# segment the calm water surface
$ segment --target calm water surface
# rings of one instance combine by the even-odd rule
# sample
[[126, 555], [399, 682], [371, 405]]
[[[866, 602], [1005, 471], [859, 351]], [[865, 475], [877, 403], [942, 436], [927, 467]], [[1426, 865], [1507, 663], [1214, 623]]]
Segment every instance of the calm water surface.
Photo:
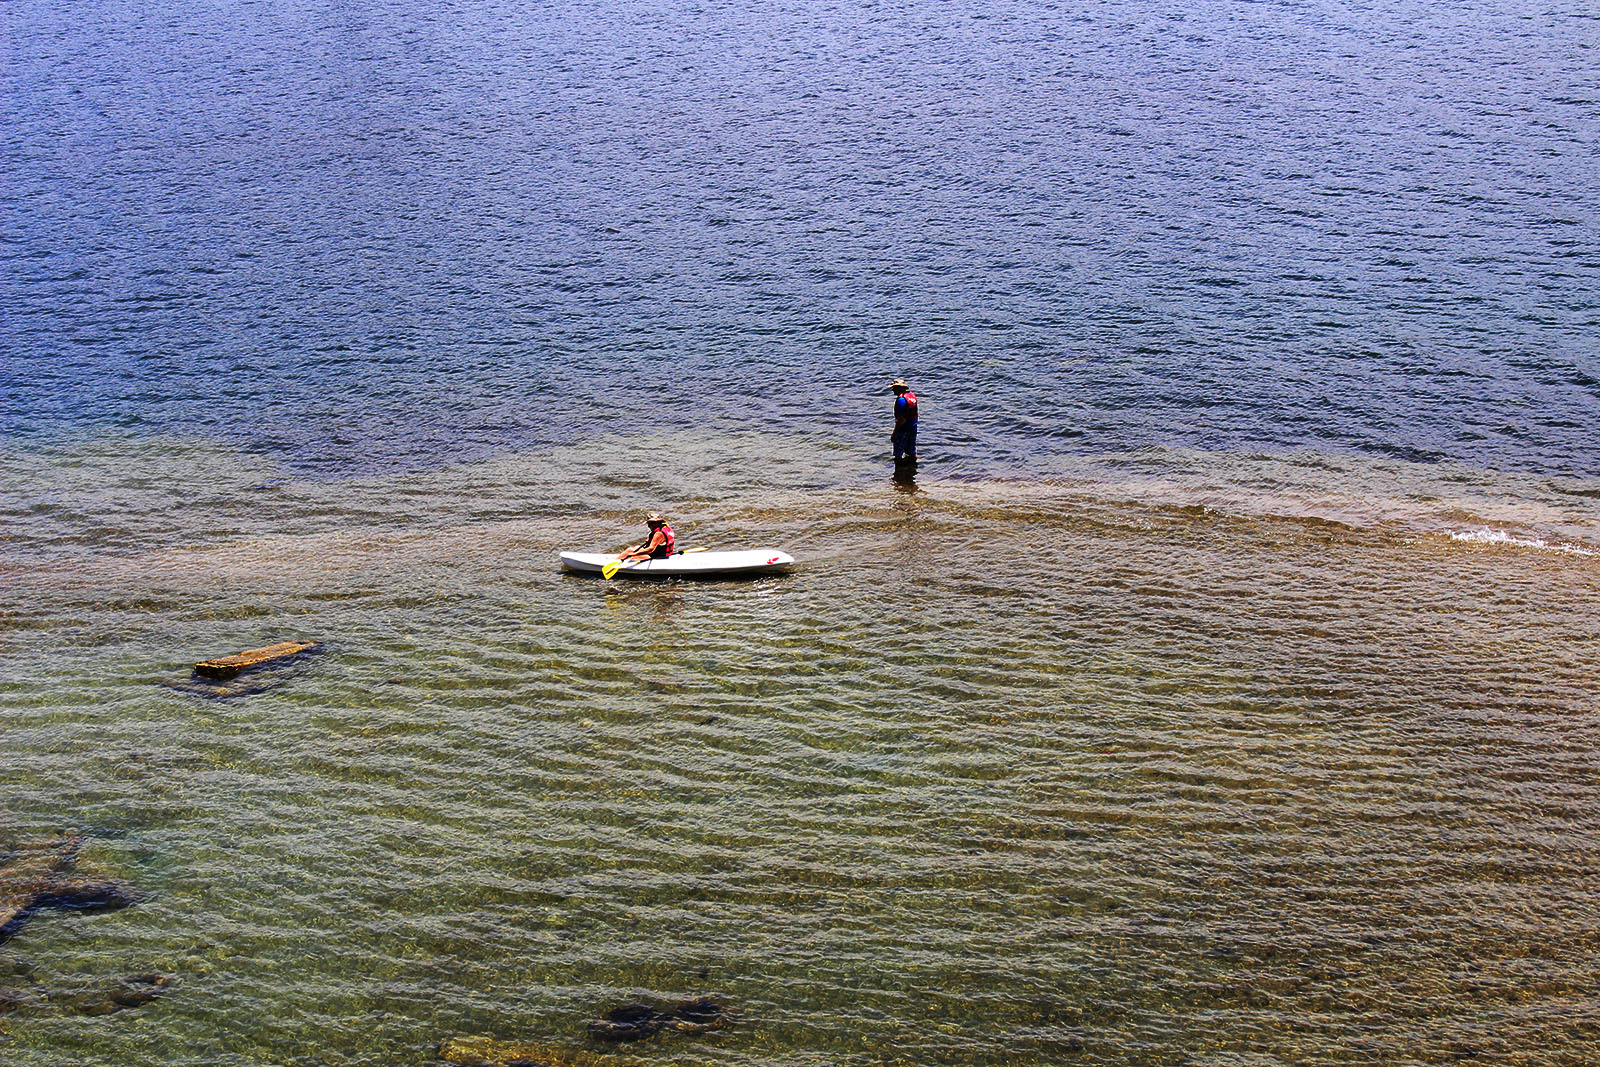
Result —
[[[156, 969], [178, 981], [160, 1002], [102, 1017], [42, 1006], [0, 1017], [6, 1065], [429, 1065], [448, 1036], [482, 1035], [589, 1053], [582, 1024], [616, 1002], [717, 994], [741, 1011], [729, 1031], [651, 1039], [615, 1061], [671, 1065], [1582, 1064], [1600, 1037], [1600, 452], [1600, 218], [1600, 18], [1577, 3], [1159, 3], [593, 4], [57, 4], [5, 4], [4, 296], [0, 341], [0, 848], [76, 826], [88, 835], [80, 867], [135, 882], [148, 899], [108, 915], [42, 914], [0, 949], [0, 988], [40, 996]], [[689, 546], [780, 545], [803, 561], [789, 578], [745, 583], [635, 585], [562, 576], [555, 553], [625, 543], [646, 507], [667, 510]], [[201, 657], [304, 635], [327, 649], [262, 693], [215, 701], [161, 686]], [[889, 480], [886, 379], [906, 374], [927, 409], [916, 484]]]

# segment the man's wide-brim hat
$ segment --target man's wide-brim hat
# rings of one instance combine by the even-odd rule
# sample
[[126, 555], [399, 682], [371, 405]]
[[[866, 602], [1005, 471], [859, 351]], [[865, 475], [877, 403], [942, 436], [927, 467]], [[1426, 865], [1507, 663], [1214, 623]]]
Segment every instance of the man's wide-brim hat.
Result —
[[891, 383], [891, 389], [910, 389], [907, 383], [904, 379], [898, 378]]
[[660, 513], [656, 511], [649, 511], [645, 517], [647, 523], [663, 523], [666, 521], [664, 516]]

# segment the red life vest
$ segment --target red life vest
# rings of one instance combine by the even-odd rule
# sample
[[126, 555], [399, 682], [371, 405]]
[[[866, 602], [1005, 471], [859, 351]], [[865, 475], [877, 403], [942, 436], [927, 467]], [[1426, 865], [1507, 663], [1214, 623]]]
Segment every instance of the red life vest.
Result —
[[909, 423], [916, 423], [918, 414], [916, 394], [908, 389], [896, 399], [901, 399], [905, 400], [904, 417], [905, 421]]
[[[675, 549], [675, 535], [670, 525], [663, 522], [657, 529], [663, 536], [665, 540], [650, 551], [650, 558], [666, 558], [671, 556]], [[651, 540], [655, 540], [653, 534]]]

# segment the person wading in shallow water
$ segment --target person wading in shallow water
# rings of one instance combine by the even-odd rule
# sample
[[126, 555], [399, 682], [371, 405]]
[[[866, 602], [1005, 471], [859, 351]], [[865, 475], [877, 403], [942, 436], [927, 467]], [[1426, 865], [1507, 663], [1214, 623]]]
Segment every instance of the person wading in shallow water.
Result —
[[646, 542], [624, 549], [620, 556], [620, 562], [629, 562], [670, 557], [675, 549], [675, 535], [671, 527], [659, 512], [651, 511], [646, 516], [646, 521], [650, 531], [650, 535]]
[[904, 380], [897, 378], [890, 386], [896, 397], [894, 405], [894, 427], [891, 437], [895, 462], [913, 464], [917, 462], [916, 445], [918, 418], [917, 398]]

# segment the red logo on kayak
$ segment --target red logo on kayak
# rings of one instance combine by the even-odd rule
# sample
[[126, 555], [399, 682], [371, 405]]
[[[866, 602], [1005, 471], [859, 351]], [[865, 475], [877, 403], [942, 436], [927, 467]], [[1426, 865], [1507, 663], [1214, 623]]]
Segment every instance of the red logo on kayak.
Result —
[[781, 557], [773, 557], [767, 561], [767, 565], [772, 565], [778, 563]]

